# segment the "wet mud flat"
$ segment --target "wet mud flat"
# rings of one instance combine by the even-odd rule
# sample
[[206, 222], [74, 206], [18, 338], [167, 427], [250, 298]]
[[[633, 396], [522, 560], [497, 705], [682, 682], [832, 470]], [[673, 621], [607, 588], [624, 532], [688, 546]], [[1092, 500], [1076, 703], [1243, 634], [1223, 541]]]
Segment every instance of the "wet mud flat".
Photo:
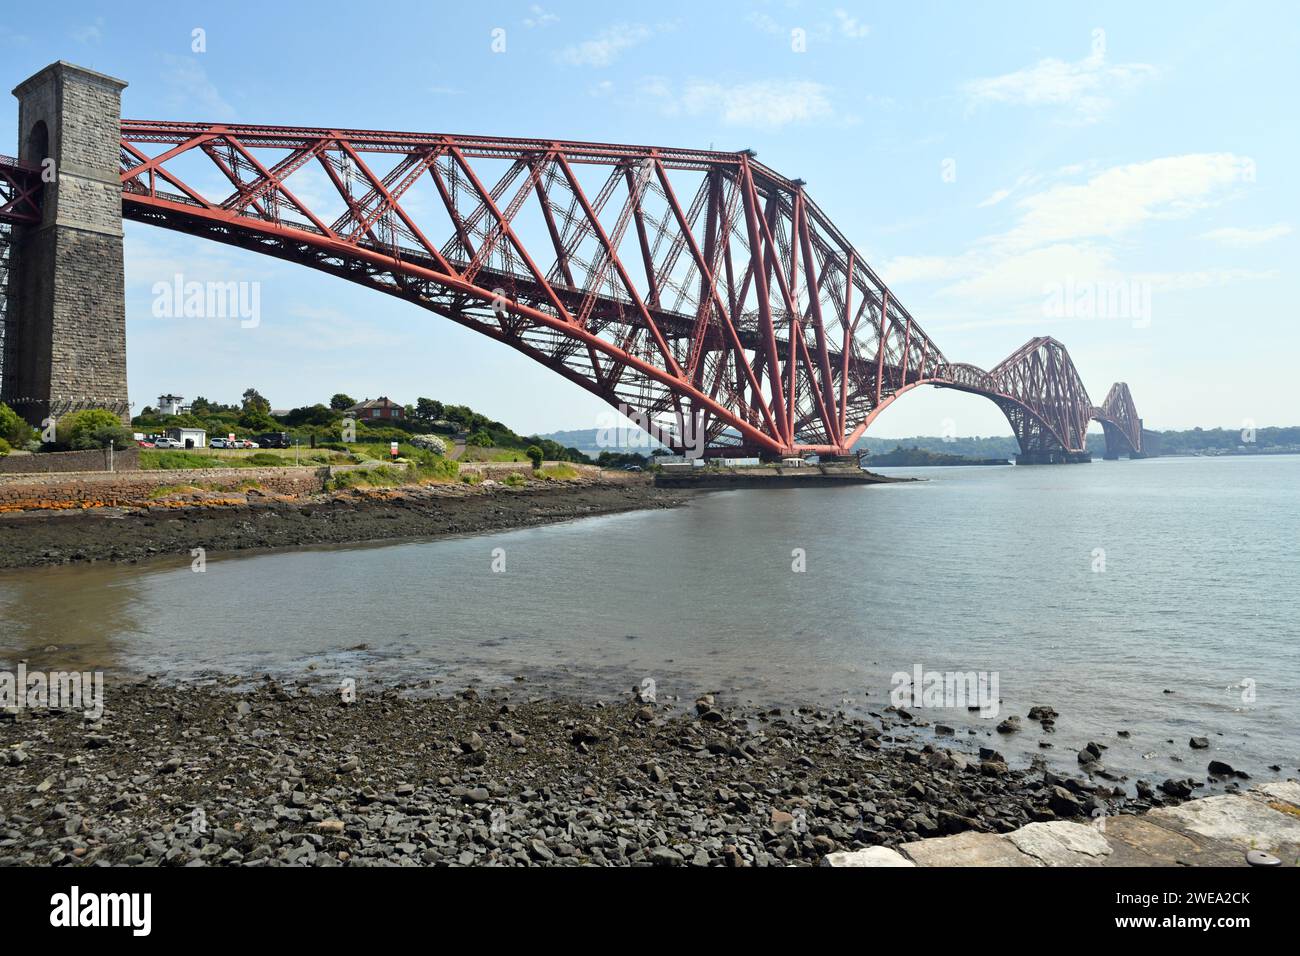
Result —
[[133, 562], [160, 556], [186, 554], [199, 546], [213, 553], [498, 531], [646, 508], [675, 507], [689, 498], [690, 492], [655, 488], [647, 478], [633, 481], [582, 479], [571, 481], [530, 481], [516, 488], [493, 482], [355, 490], [296, 499], [250, 491], [237, 496], [183, 495], [140, 509], [107, 508], [55, 513], [28, 512], [0, 515], [0, 569], [100, 561]]

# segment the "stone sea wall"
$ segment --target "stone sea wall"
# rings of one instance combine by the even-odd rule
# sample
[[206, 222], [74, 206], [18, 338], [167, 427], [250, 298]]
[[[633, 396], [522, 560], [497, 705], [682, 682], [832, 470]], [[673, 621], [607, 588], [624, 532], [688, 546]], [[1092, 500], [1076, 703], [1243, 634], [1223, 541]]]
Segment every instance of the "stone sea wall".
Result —
[[[0, 476], [18, 474], [108, 472], [110, 457], [108, 449], [92, 449], [82, 451], [60, 452], [45, 452], [37, 454], [11, 454], [0, 458]], [[133, 445], [129, 448], [116, 450], [112, 456], [113, 471], [136, 471], [139, 466], [139, 448]]]

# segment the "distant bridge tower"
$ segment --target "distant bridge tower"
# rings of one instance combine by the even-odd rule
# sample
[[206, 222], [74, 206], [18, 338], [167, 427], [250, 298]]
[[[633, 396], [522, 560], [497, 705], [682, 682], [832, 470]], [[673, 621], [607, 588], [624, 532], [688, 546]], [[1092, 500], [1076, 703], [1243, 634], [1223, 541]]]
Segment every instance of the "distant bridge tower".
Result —
[[42, 170], [41, 221], [14, 226], [4, 343], [2, 399], [35, 426], [47, 417], [89, 407], [109, 408], [128, 420], [126, 362], [122, 208], [120, 173], [120, 106], [125, 82], [61, 61], [47, 67], [12, 90], [19, 101], [19, 161]]

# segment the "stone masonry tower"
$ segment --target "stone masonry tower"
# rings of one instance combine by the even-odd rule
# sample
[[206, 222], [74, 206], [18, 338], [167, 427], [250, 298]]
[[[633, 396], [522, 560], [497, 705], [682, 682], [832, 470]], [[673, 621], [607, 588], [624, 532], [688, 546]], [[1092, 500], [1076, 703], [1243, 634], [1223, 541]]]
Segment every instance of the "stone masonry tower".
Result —
[[19, 159], [43, 169], [43, 221], [17, 229], [12, 253], [8, 328], [5, 337], [3, 400], [33, 424], [83, 408], [108, 408], [129, 421], [126, 368], [122, 206], [120, 180], [120, 101], [125, 82], [61, 61], [48, 66], [12, 91], [19, 101]]

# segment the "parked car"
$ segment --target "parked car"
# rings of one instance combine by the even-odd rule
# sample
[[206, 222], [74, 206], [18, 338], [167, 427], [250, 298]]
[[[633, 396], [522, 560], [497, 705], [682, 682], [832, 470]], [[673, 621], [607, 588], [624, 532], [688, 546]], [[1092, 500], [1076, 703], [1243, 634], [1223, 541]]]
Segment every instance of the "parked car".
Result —
[[240, 447], [246, 449], [256, 449], [260, 447], [258, 442], [247, 439], [243, 439], [238, 441], [236, 446], [232, 447]]
[[632, 465], [626, 465], [625, 470], [631, 472], [639, 472], [643, 470], [641, 465], [630, 464]]
[[286, 449], [291, 447], [291, 443], [287, 432], [274, 432], [257, 436], [257, 445], [253, 447], [272, 448], [279, 448]]
[[185, 447], [180, 441], [173, 439], [164, 437], [154, 440], [154, 448], [173, 449], [180, 449]]
[[154, 442], [149, 440], [137, 440], [137, 446], [144, 448], [152, 448], [156, 447]]
[[233, 443], [224, 438], [214, 437], [209, 442], [209, 447], [216, 448], [220, 448], [235, 447]]

